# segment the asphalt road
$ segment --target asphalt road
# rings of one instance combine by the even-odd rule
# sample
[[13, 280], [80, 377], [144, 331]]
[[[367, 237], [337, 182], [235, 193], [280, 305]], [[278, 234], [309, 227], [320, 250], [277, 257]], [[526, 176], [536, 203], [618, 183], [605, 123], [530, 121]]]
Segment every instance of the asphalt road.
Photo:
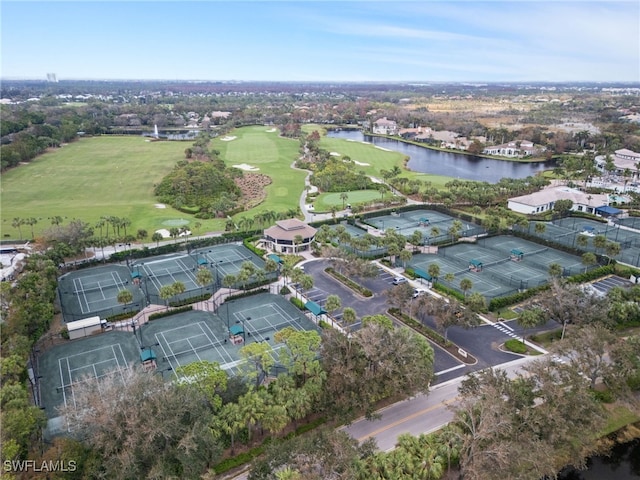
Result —
[[[453, 417], [453, 413], [450, 409], [450, 405], [455, 405], [459, 387], [464, 377], [459, 377], [452, 380], [433, 386], [427, 395], [421, 394], [410, 399], [393, 404], [379, 411], [381, 418], [373, 420], [360, 419], [342, 429], [361, 442], [371, 437], [375, 438], [379, 449], [383, 451], [393, 449], [400, 434], [407, 433], [414, 435], [435, 431], [449, 422]], [[523, 365], [535, 359], [535, 357], [522, 357], [497, 367], [507, 371], [510, 377], [514, 377], [521, 369]]]

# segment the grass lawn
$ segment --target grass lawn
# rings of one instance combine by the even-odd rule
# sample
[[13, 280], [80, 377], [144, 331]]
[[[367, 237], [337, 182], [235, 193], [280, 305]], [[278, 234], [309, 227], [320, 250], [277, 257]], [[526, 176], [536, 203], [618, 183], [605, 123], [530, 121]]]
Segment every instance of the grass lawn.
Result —
[[[35, 217], [39, 221], [34, 227], [35, 236], [52, 225], [47, 217], [60, 216], [67, 220], [79, 219], [94, 225], [102, 215], [130, 218], [133, 226], [127, 231], [135, 233], [136, 229], [146, 229], [150, 234], [163, 226], [164, 221], [190, 217], [171, 208], [160, 209], [153, 206], [158, 202], [153, 194], [154, 186], [172, 169], [176, 162], [184, 158], [184, 151], [190, 144], [181, 142], [149, 142], [141, 137], [119, 136], [104, 136], [92, 138], [85, 138], [45, 154], [26, 164], [3, 173], [0, 199], [2, 206], [2, 233], [4, 238], [19, 238], [18, 230], [11, 227], [12, 219]], [[22, 226], [23, 238], [30, 237], [30, 226]]]
[[342, 210], [344, 205], [349, 204], [355, 205], [356, 204], [373, 200], [381, 200], [381, 194], [376, 190], [358, 190], [354, 191], [346, 192], [349, 197], [343, 202], [340, 192], [336, 192], [321, 194], [317, 196], [314, 202], [314, 212], [319, 213], [330, 211], [331, 207], [335, 205]]
[[271, 210], [279, 212], [298, 207], [304, 185], [305, 171], [292, 169], [291, 165], [299, 155], [299, 141], [280, 137], [278, 131], [271, 132], [272, 128], [264, 126], [251, 126], [233, 130], [226, 137], [237, 137], [230, 141], [224, 141], [219, 137], [212, 141], [212, 148], [220, 151], [220, 156], [228, 166], [246, 164], [260, 169], [255, 172], [267, 175], [272, 178], [272, 183], [267, 188], [267, 198], [263, 203], [246, 212], [236, 215], [234, 220], [244, 216], [253, 216], [258, 213]]
[[626, 405], [620, 405], [614, 404], [605, 406], [608, 413], [607, 422], [602, 431], [598, 434], [600, 437], [605, 436], [617, 431], [626, 426], [640, 421], [640, 416], [638, 413], [631, 410]]
[[[68, 220], [76, 218], [94, 225], [102, 215], [129, 218], [132, 222], [129, 232], [135, 234], [137, 229], [146, 229], [150, 235], [157, 229], [174, 227], [173, 221], [183, 219], [195, 235], [224, 229], [224, 219], [202, 220], [168, 207], [163, 210], [155, 207], [157, 200], [153, 193], [154, 186], [171, 170], [177, 161], [184, 159], [184, 151], [192, 142], [148, 142], [143, 137], [122, 136], [105, 136], [92, 138], [85, 138], [45, 154], [26, 165], [22, 165], [3, 174], [0, 200], [2, 207], [2, 238], [19, 239], [19, 230], [11, 226], [13, 218], [36, 218], [39, 222], [33, 227], [36, 236], [52, 225], [47, 217], [60, 216]], [[273, 183], [267, 187], [268, 197], [262, 204], [237, 216], [252, 216], [264, 210], [284, 211], [297, 207], [304, 187], [305, 172], [291, 169], [291, 165], [298, 155], [299, 141], [279, 137], [278, 132], [267, 132], [268, 128], [261, 126], [236, 129], [227, 136], [237, 138], [226, 142], [218, 138], [212, 141], [212, 148], [219, 150], [224, 161], [229, 165], [245, 163], [260, 168], [259, 172], [271, 176]], [[30, 227], [26, 225], [22, 227], [22, 238], [30, 237]], [[201, 228], [195, 229], [195, 223], [201, 223]]]

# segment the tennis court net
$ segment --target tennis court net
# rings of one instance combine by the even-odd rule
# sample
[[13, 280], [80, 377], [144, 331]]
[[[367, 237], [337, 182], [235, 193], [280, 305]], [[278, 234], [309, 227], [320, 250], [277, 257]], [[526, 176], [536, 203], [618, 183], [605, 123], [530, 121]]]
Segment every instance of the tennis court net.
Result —
[[483, 267], [488, 267], [492, 266], [506, 263], [512, 260], [511, 259], [509, 256], [508, 258], [506, 258], [490, 262], [486, 263], [483, 263]]
[[525, 256], [540, 254], [548, 251], [549, 249], [550, 248], [546, 247], [544, 248], [530, 252], [525, 252]]
[[164, 350], [167, 358], [176, 358], [183, 357], [187, 355], [191, 355], [196, 354], [199, 352], [211, 350], [218, 346], [222, 345], [222, 342], [216, 342], [214, 343], [206, 344], [201, 346], [195, 347], [185, 350], [176, 352], [172, 350]]
[[95, 292], [101, 292], [116, 289], [122, 289], [127, 288], [123, 285], [113, 284], [108, 285], [101, 285], [96, 287], [77, 289], [72, 290], [72, 294], [73, 293], [77, 295], [90, 293]]
[[248, 330], [252, 335], [255, 334], [260, 334], [269, 332], [274, 331], [278, 331], [284, 328], [289, 326], [294, 327], [295, 323], [295, 321], [286, 321], [284, 322], [259, 329], [253, 330]]

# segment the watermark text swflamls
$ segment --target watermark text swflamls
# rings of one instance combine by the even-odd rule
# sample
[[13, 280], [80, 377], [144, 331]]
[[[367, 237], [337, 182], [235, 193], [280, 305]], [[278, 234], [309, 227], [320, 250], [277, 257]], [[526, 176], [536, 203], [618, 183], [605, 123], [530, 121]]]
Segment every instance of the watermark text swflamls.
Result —
[[75, 472], [77, 469], [77, 462], [74, 460], [45, 460], [41, 462], [33, 460], [5, 460], [3, 464], [3, 469], [5, 473], [32, 472]]

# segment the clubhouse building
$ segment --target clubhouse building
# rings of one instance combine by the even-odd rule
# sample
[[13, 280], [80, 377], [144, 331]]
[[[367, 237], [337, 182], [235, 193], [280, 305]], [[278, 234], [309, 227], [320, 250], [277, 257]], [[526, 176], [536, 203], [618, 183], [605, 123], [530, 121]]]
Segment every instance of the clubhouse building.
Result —
[[275, 225], [264, 230], [263, 239], [263, 243], [266, 248], [277, 253], [291, 254], [310, 249], [310, 246], [315, 237], [317, 229], [297, 219], [277, 220]]
[[508, 208], [516, 212], [526, 214], [535, 214], [544, 212], [552, 209], [558, 200], [571, 200], [573, 204], [572, 210], [594, 214], [598, 214], [597, 209], [609, 205], [609, 199], [608, 195], [598, 194], [589, 194], [576, 189], [564, 186], [549, 188], [534, 193], [522, 196], [510, 198], [508, 201]]

